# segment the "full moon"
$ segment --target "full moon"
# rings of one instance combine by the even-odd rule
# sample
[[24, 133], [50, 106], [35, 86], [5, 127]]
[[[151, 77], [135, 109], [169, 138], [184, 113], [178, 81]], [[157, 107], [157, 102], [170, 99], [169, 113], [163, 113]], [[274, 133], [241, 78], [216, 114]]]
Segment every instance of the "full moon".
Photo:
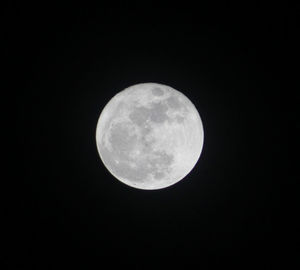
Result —
[[110, 173], [120, 181], [129, 186], [140, 189], [149, 190], [162, 189], [177, 183], [189, 174], [196, 164], [201, 154], [204, 138], [203, 126], [199, 113], [193, 104], [185, 95], [169, 86], [155, 83], [144, 83], [131, 86], [115, 95], [107, 104], [101, 112], [96, 129], [96, 143], [101, 160]]

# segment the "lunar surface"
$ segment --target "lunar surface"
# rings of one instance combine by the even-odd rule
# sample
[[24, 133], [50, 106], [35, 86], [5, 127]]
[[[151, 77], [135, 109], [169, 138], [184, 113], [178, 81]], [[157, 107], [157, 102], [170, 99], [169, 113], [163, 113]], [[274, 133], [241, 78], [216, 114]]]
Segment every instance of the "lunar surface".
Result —
[[129, 87], [115, 95], [104, 108], [99, 117], [96, 132], [96, 140], [98, 152], [103, 163], [112, 175], [122, 182], [134, 188], [150, 190], [165, 188], [176, 183], [185, 177], [193, 168], [199, 159], [202, 149], [204, 136], [202, 122], [198, 112], [190, 100], [180, 92], [168, 86], [154, 83], [144, 83]]

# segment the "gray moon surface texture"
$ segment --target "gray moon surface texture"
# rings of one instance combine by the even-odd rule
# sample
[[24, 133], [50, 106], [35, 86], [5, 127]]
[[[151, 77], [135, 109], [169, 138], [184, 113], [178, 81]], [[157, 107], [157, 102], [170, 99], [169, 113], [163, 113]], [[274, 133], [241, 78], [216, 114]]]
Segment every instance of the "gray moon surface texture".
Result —
[[203, 147], [204, 137], [203, 125], [199, 114], [192, 102], [182, 93], [166, 85], [154, 83], [141, 83], [129, 87], [115, 95], [106, 105], [100, 115], [96, 130], [96, 143], [101, 160], [110, 173], [120, 181], [129, 186], [140, 189], [149, 190], [161, 189], [173, 185], [187, 176], [197, 163]]

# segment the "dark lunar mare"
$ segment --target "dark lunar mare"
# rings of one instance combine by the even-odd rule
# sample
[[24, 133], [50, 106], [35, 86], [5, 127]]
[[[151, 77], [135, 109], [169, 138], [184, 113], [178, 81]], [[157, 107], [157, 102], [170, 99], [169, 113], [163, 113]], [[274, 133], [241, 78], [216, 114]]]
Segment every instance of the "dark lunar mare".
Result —
[[[173, 156], [168, 154], [163, 151], [153, 151], [152, 144], [153, 146], [154, 141], [146, 141], [145, 136], [151, 132], [150, 122], [161, 124], [168, 120], [170, 120], [166, 113], [168, 109], [168, 105], [161, 103], [163, 102], [157, 103], [152, 102], [149, 108], [136, 106], [129, 115], [129, 118], [132, 123], [139, 128], [141, 136], [139, 139], [131, 129], [135, 127], [128, 123], [117, 123], [112, 127], [109, 140], [112, 146], [112, 151], [111, 151], [104, 147], [100, 146], [102, 156], [105, 162], [111, 170], [116, 176], [120, 176], [133, 182], [145, 182], [149, 174], [153, 174], [155, 179], [162, 179], [169, 170], [169, 165], [171, 165], [173, 161]], [[143, 150], [142, 156], [148, 158], [139, 160], [133, 159], [129, 155], [134, 146], [137, 142], [137, 139], [142, 144]], [[137, 165], [137, 167], [130, 167], [130, 161]]]

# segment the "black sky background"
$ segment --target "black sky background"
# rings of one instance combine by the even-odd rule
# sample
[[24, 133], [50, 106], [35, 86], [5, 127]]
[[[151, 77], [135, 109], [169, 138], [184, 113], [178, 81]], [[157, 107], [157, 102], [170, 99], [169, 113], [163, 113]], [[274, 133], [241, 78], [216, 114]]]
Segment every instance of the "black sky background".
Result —
[[[145, 269], [154, 258], [167, 258], [173, 269], [176, 265], [175, 258], [187, 258], [201, 266], [207, 263], [222, 262], [228, 258], [248, 264], [255, 261], [260, 267], [287, 260], [284, 253], [285, 236], [282, 182], [288, 175], [282, 172], [282, 157], [290, 159], [284, 152], [289, 143], [285, 140], [287, 120], [283, 113], [292, 114], [294, 109], [285, 104], [290, 79], [296, 72], [289, 69], [293, 61], [295, 11], [293, 7], [257, 2], [189, 5], [184, 3], [168, 5], [145, 1], [141, 4], [113, 3], [109, 5], [87, 6], [80, 4], [12, 4], [6, 20], [8, 45], [6, 50], [14, 76], [12, 93], [16, 101], [14, 108], [17, 113], [16, 128], [19, 165], [13, 170], [16, 175], [6, 213], [11, 222], [7, 234], [9, 239], [4, 256], [6, 266], [32, 269], [57, 268], [62, 262], [76, 264], [94, 261], [101, 265], [104, 258], [123, 264], [130, 260], [132, 269]], [[131, 85], [143, 82], [156, 82], [169, 85], [182, 92], [195, 104], [202, 118], [205, 133], [204, 146], [199, 162], [184, 180], [166, 189], [154, 191], [144, 191], [131, 188], [114, 179], [100, 161], [95, 144], [95, 129], [100, 112], [109, 100], [118, 92]]]

